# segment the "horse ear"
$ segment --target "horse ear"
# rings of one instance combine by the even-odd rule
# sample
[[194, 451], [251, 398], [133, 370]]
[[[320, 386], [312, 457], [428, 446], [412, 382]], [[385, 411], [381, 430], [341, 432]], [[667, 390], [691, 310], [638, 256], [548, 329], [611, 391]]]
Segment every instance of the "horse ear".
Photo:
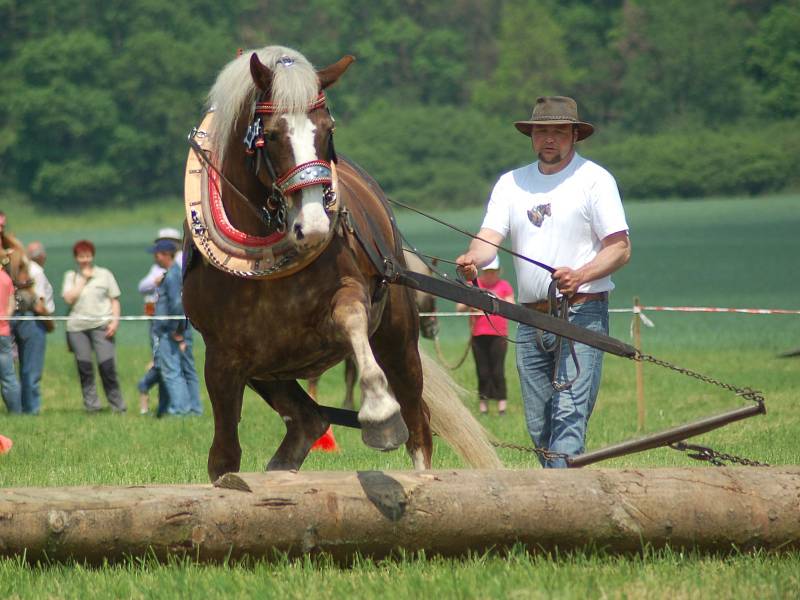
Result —
[[346, 55], [334, 63], [316, 72], [319, 80], [321, 89], [325, 89], [335, 83], [338, 79], [347, 69], [351, 63], [355, 61], [355, 57], [351, 55]]
[[272, 71], [259, 60], [258, 55], [254, 52], [250, 58], [250, 70], [252, 78], [256, 86], [263, 92], [268, 92], [271, 90], [273, 75]]

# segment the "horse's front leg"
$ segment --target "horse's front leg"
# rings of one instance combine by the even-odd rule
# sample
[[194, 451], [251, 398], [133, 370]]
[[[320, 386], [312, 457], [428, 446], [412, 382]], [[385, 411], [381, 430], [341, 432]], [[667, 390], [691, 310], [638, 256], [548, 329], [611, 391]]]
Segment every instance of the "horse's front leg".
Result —
[[286, 427], [286, 435], [274, 455], [266, 465], [266, 470], [295, 470], [301, 467], [312, 445], [326, 430], [329, 424], [322, 418], [316, 403], [296, 381], [264, 381], [252, 379], [247, 383], [279, 413]]
[[236, 472], [240, 469], [241, 451], [238, 435], [238, 424], [240, 419], [245, 379], [233, 366], [233, 362], [209, 347], [206, 354], [205, 369], [205, 379], [214, 415], [214, 435], [208, 458], [208, 473], [212, 482], [227, 472]]
[[386, 377], [374, 357], [368, 340], [368, 318], [365, 304], [357, 300], [342, 298], [340, 294], [334, 306], [333, 320], [349, 340], [353, 351], [353, 357], [360, 375], [360, 382], [362, 393], [361, 407], [358, 414], [358, 419], [362, 427], [362, 440], [367, 446], [384, 451], [394, 450], [407, 441], [409, 433], [401, 414], [400, 406], [390, 391]]

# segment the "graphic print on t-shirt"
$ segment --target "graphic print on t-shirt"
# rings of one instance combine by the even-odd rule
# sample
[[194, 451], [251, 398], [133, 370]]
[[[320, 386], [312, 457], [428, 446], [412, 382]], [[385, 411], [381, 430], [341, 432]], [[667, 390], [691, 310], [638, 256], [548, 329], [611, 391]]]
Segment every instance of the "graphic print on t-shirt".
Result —
[[537, 227], [541, 227], [545, 217], [547, 216], [551, 216], [551, 203], [540, 204], [528, 210], [527, 213], [528, 217], [532, 224]]

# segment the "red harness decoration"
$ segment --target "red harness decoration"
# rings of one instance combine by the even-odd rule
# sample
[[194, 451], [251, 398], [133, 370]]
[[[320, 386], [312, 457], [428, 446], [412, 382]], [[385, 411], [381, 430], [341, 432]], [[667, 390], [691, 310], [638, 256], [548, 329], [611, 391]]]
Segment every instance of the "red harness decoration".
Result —
[[223, 207], [219, 183], [219, 176], [215, 169], [208, 169], [208, 185], [209, 203], [214, 224], [220, 233], [229, 239], [244, 246], [256, 248], [274, 245], [286, 236], [286, 232], [275, 232], [266, 237], [250, 235], [237, 229], [231, 224]]

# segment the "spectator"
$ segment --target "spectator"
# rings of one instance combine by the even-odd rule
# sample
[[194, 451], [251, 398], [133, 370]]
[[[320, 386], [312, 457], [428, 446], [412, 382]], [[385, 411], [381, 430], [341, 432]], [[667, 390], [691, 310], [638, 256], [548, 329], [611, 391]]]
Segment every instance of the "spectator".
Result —
[[96, 389], [91, 351], [95, 353], [100, 375], [108, 402], [115, 413], [122, 413], [127, 409], [122, 396], [116, 372], [114, 338], [119, 324], [120, 308], [119, 298], [120, 292], [118, 284], [110, 270], [94, 265], [95, 247], [89, 240], [81, 240], [74, 245], [73, 252], [78, 268], [65, 273], [62, 288], [62, 297], [70, 307], [70, 314], [66, 324], [68, 344], [75, 356], [86, 410], [90, 413], [98, 412], [101, 408]]
[[[44, 366], [46, 346], [46, 334], [53, 329], [53, 321], [18, 320], [13, 323], [12, 332], [18, 350], [21, 386], [21, 404], [23, 413], [35, 415], [39, 414], [41, 406], [41, 398], [40, 383]], [[29, 243], [27, 250], [28, 260], [26, 276], [31, 285], [27, 293], [18, 292], [17, 316], [50, 316], [55, 310], [52, 286], [46, 276], [43, 267], [46, 261], [46, 253], [43, 245], [39, 241]]]
[[[199, 384], [192, 352], [192, 331], [185, 318], [181, 320], [159, 320], [154, 323], [155, 345], [155, 361], [165, 393], [160, 399], [157, 416], [185, 414], [202, 414], [202, 408], [199, 397]], [[156, 305], [156, 316], [184, 316], [181, 298], [182, 277], [180, 266], [176, 259], [176, 246], [170, 241], [161, 239], [151, 249], [158, 265], [165, 269], [166, 273], [158, 291], [158, 299]]]
[[[144, 314], [152, 317], [155, 313], [155, 306], [157, 298], [157, 290], [166, 272], [155, 260], [147, 274], [139, 281], [138, 290], [143, 297], [144, 305]], [[137, 385], [139, 396], [140, 414], [147, 414], [149, 410], [149, 391], [154, 385], [159, 384], [159, 400], [162, 405], [167, 401], [162, 397], [166, 393], [160, 382], [159, 375], [154, 361], [151, 361], [144, 376], [140, 379]], [[167, 227], [158, 230], [154, 243], [164, 240], [172, 242], [176, 249], [175, 261], [182, 267], [181, 235], [177, 229]], [[154, 335], [153, 331], [154, 321], [150, 321], [148, 335], [151, 349], [154, 348]]]
[[[13, 342], [9, 319], [15, 313], [15, 299], [13, 282], [4, 269], [0, 268], [0, 390], [4, 402], [9, 413], [17, 414], [22, 412], [20, 384], [15, 370], [13, 352]], [[5, 252], [0, 251], [4, 258]]]
[[[506, 318], [499, 315], [488, 315], [470, 316], [472, 350], [475, 361], [478, 380], [479, 402], [480, 415], [487, 415], [489, 411], [488, 401], [497, 401], [498, 415], [504, 415], [507, 407], [507, 396], [505, 374], [505, 358], [507, 350], [508, 323]], [[500, 299], [509, 302], [514, 302], [514, 296], [511, 284], [500, 277], [500, 265], [499, 260], [496, 256], [490, 263], [481, 269], [481, 275], [477, 280], [479, 287], [490, 292]], [[457, 304], [457, 311], [467, 311], [472, 309], [464, 304]]]

